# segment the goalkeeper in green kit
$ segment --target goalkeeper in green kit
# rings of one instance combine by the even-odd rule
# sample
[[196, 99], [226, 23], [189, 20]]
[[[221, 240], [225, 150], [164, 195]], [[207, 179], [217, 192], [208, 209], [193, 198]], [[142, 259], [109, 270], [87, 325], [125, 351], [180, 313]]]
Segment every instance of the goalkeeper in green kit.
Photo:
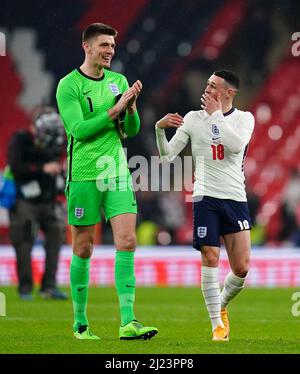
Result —
[[159, 332], [155, 327], [146, 327], [136, 320], [133, 309], [135, 297], [134, 255], [136, 243], [135, 231], [137, 207], [126, 159], [120, 139], [126, 136], [133, 137], [139, 132], [140, 122], [136, 106], [136, 100], [142, 89], [141, 81], [136, 81], [130, 88], [125, 77], [121, 74], [108, 70], [115, 51], [115, 38], [118, 32], [109, 26], [99, 23], [93, 23], [84, 30], [82, 39], [85, 58], [83, 64], [59, 81], [56, 97], [60, 113], [63, 120], [68, 140], [68, 172], [66, 193], [68, 205], [68, 221], [72, 228], [73, 253], [70, 270], [70, 279], [74, 313], [74, 336], [79, 339], [100, 339], [90, 331], [86, 310], [88, 299], [89, 271], [95, 232], [95, 224], [101, 221], [100, 211], [102, 207], [106, 220], [110, 220], [116, 249], [115, 266], [115, 282], [119, 300], [121, 319], [119, 339], [149, 339]]

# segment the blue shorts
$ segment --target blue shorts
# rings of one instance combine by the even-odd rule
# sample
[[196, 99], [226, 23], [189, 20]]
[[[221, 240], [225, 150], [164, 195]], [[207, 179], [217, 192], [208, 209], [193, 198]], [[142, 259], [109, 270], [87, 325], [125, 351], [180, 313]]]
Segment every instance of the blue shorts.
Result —
[[221, 199], [205, 196], [204, 196], [202, 200], [193, 202], [193, 217], [194, 221], [193, 236], [193, 247], [200, 251], [202, 246], [211, 246], [220, 247], [220, 236], [228, 234], [251, 229], [251, 225], [249, 211], [247, 202], [242, 202], [226, 199]]

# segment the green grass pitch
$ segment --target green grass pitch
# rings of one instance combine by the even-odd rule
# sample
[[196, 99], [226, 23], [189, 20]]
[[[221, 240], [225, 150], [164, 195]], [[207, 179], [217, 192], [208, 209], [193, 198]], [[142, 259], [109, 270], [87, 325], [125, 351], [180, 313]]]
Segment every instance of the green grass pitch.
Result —
[[20, 301], [14, 287], [1, 287], [0, 291], [6, 294], [6, 317], [0, 317], [0, 353], [73, 353], [138, 354], [190, 354], [213, 353], [300, 353], [300, 338], [299, 327], [300, 317], [294, 317], [291, 312], [293, 302], [291, 298], [296, 289], [245, 289], [231, 304], [229, 308], [231, 325], [230, 342], [212, 342], [210, 325], [200, 289], [194, 288], [137, 288], [135, 315], [142, 323], [157, 326], [160, 333], [150, 341], [118, 341], [119, 314], [116, 293], [113, 288], [91, 288], [89, 295], [88, 314], [92, 331], [101, 337], [102, 341], [78, 341], [73, 338], [72, 329], [72, 310], [71, 301], [46, 301], [36, 296], [33, 301]]

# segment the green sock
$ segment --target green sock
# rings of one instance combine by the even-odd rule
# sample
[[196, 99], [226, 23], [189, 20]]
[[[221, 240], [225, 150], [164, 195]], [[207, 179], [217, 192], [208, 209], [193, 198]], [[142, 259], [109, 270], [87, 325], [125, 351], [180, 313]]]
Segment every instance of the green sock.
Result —
[[73, 303], [74, 317], [74, 323], [73, 327], [75, 332], [78, 328], [78, 324], [84, 325], [88, 325], [88, 321], [87, 317], [86, 312], [88, 297], [89, 274], [90, 264], [90, 258], [82, 258], [74, 254], [73, 254], [71, 262], [70, 271], [70, 282], [72, 299]]
[[115, 282], [119, 300], [121, 319], [121, 325], [123, 326], [135, 319], [133, 308], [135, 297], [135, 286], [134, 263], [134, 252], [120, 251], [116, 251], [115, 266]]

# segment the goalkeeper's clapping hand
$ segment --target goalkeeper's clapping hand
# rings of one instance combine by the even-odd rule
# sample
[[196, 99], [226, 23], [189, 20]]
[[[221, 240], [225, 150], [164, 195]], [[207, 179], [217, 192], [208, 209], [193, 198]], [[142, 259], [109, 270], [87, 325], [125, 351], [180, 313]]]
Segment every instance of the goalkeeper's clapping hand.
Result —
[[138, 80], [128, 89], [132, 91], [134, 96], [128, 101], [127, 108], [130, 112], [130, 110], [135, 110], [136, 108], [135, 106], [137, 98], [139, 95], [142, 89], [142, 84], [140, 80]]
[[135, 103], [138, 96], [142, 89], [142, 83], [138, 80], [122, 94], [119, 95], [117, 103], [111, 108], [108, 112], [110, 116], [113, 120], [117, 118], [120, 114], [126, 110], [128, 110], [129, 115], [130, 114], [135, 111], [136, 107]]

